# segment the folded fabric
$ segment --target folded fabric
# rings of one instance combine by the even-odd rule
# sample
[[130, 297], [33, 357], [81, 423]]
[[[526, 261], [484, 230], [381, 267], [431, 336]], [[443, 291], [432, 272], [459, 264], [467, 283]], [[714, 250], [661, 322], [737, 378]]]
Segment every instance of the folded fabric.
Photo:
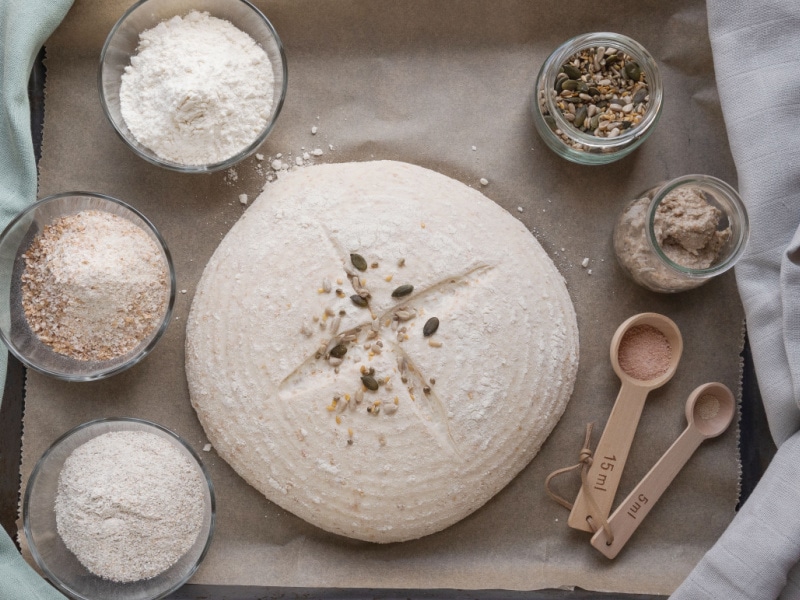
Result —
[[752, 600], [777, 598], [785, 588], [789, 572], [794, 566], [800, 553], [800, 513], [797, 509], [798, 487], [800, 480], [800, 432], [783, 444], [752, 494], [713, 548], [706, 555], [673, 595], [673, 599], [700, 600]]
[[739, 188], [751, 219], [751, 236], [748, 249], [735, 270], [746, 317], [753, 357], [772, 437], [780, 447], [776, 457], [730, 527], [673, 595], [674, 600], [714, 598], [733, 599], [800, 598], [800, 515], [796, 508], [800, 503], [800, 399], [800, 175], [800, 70], [800, 4], [795, 0], [708, 0], [709, 33], [713, 52], [717, 83], [732, 153], [737, 168]]
[[[36, 200], [37, 182], [37, 173], [33, 147], [27, 85], [35, 57], [44, 42], [63, 19], [73, 0], [26, 0], [22, 1], [0, 2], [0, 29], [3, 33], [0, 48], [0, 97], [2, 101], [0, 108], [0, 229], [4, 228], [8, 221], [27, 205]], [[7, 361], [5, 352], [0, 352], [0, 384], [5, 381]]]
[[25, 561], [12, 541], [2, 528], [0, 528], [0, 600], [65, 600], [64, 596], [58, 592], [32, 569]]
[[[4, 227], [15, 214], [36, 199], [37, 177], [31, 131], [27, 84], [35, 57], [40, 47], [61, 21], [72, 4], [72, 0], [13, 0], [0, 3], [0, 29], [3, 33], [0, 48], [0, 95], [2, 102], [0, 109], [0, 228]], [[48, 600], [64, 598], [27, 565], [5, 531], [0, 526], [0, 600]], [[8, 353], [0, 350], [0, 386], [5, 380]]]

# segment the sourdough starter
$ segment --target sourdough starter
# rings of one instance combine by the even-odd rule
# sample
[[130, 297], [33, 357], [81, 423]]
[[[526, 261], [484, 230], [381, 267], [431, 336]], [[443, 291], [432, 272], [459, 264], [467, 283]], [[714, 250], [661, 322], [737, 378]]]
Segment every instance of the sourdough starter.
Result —
[[[669, 192], [660, 202], [653, 216], [653, 228], [655, 240], [663, 254], [672, 262], [687, 269], [701, 270], [713, 267], [723, 256], [725, 247], [731, 236], [730, 225], [722, 226], [722, 211], [708, 202], [701, 189], [690, 187], [678, 187]], [[691, 289], [704, 283], [706, 279], [685, 274], [674, 268], [656, 254], [647, 236], [649, 211], [657, 187], [629, 204], [624, 210], [617, 223], [614, 233], [614, 248], [621, 265], [637, 283], [653, 291], [674, 292]]]

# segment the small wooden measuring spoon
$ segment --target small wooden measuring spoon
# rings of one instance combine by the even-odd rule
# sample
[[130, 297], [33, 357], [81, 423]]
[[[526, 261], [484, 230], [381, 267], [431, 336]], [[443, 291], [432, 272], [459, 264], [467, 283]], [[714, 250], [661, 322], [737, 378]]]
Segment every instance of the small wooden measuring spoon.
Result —
[[[610, 353], [612, 366], [621, 381], [620, 390], [594, 454], [593, 462], [587, 474], [587, 483], [600, 515], [592, 515], [592, 509], [582, 486], [579, 492], [568, 519], [568, 526], [593, 533], [610, 513], [614, 498], [647, 395], [652, 390], [664, 385], [674, 374], [682, 353], [683, 345], [681, 334], [676, 324], [670, 319], [658, 313], [641, 313], [628, 319], [619, 326], [612, 339]], [[649, 326], [659, 331], [666, 339], [670, 347], [669, 363], [665, 371], [649, 379], [638, 379], [624, 370], [620, 363], [620, 346], [628, 333], [636, 326]], [[633, 343], [634, 338], [629, 338], [629, 342]]]
[[604, 530], [600, 529], [591, 539], [591, 544], [608, 558], [614, 559], [678, 473], [703, 441], [720, 435], [729, 427], [735, 413], [735, 401], [732, 392], [722, 383], [708, 383], [698, 387], [690, 394], [686, 404], [686, 414], [688, 425], [684, 431], [619, 506], [609, 519], [609, 528], [613, 535], [613, 541], [609, 542]]

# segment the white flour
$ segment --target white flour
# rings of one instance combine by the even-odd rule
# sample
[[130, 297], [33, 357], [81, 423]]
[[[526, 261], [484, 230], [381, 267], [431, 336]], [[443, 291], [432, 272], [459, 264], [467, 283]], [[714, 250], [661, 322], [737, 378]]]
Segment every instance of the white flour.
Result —
[[118, 582], [129, 582], [152, 578], [170, 567], [192, 547], [200, 530], [203, 519], [203, 482], [198, 472], [170, 442], [154, 434], [140, 431], [108, 432], [76, 448], [66, 461], [60, 475], [55, 506], [57, 529], [66, 546], [89, 571], [102, 578]]
[[85, 211], [61, 219], [44, 228], [24, 255], [25, 269], [22, 275], [22, 302], [28, 324], [41, 341], [57, 352], [79, 360], [109, 360], [123, 355], [135, 349], [161, 323], [169, 298], [168, 274], [160, 249], [139, 227], [119, 216], [99, 211]]
[[237, 154], [256, 139], [269, 120], [273, 103], [273, 69], [266, 52], [249, 36], [228, 22], [193, 10], [184, 17], [177, 16], [141, 34], [138, 50], [123, 74], [120, 92], [121, 113], [130, 131], [139, 142], [164, 159], [187, 165], [219, 163]]

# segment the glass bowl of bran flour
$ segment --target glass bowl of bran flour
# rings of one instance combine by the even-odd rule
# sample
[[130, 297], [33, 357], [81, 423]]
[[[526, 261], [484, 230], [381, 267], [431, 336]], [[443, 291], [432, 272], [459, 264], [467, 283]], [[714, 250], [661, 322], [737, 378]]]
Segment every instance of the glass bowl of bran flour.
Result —
[[215, 498], [213, 485], [196, 451], [173, 432], [156, 423], [132, 418], [112, 418], [87, 422], [63, 434], [40, 458], [27, 482], [22, 509], [24, 533], [32, 556], [45, 575], [58, 589], [72, 598], [83, 600], [152, 600], [165, 597], [185, 583], [196, 571], [208, 551], [213, 535], [215, 520]]
[[42, 199], [19, 213], [0, 235], [0, 337], [13, 355], [28, 367], [44, 374], [68, 381], [89, 381], [105, 378], [130, 368], [151, 352], [169, 324], [175, 300], [176, 282], [173, 262], [165, 241], [150, 221], [136, 209], [115, 198], [88, 192], [67, 192]]
[[247, 0], [139, 0], [124, 13], [109, 33], [101, 53], [98, 80], [101, 103], [107, 118], [120, 137], [138, 156], [155, 165], [184, 173], [206, 173], [227, 169], [256, 152], [276, 123], [286, 95], [288, 71], [282, 42], [270, 21]]

